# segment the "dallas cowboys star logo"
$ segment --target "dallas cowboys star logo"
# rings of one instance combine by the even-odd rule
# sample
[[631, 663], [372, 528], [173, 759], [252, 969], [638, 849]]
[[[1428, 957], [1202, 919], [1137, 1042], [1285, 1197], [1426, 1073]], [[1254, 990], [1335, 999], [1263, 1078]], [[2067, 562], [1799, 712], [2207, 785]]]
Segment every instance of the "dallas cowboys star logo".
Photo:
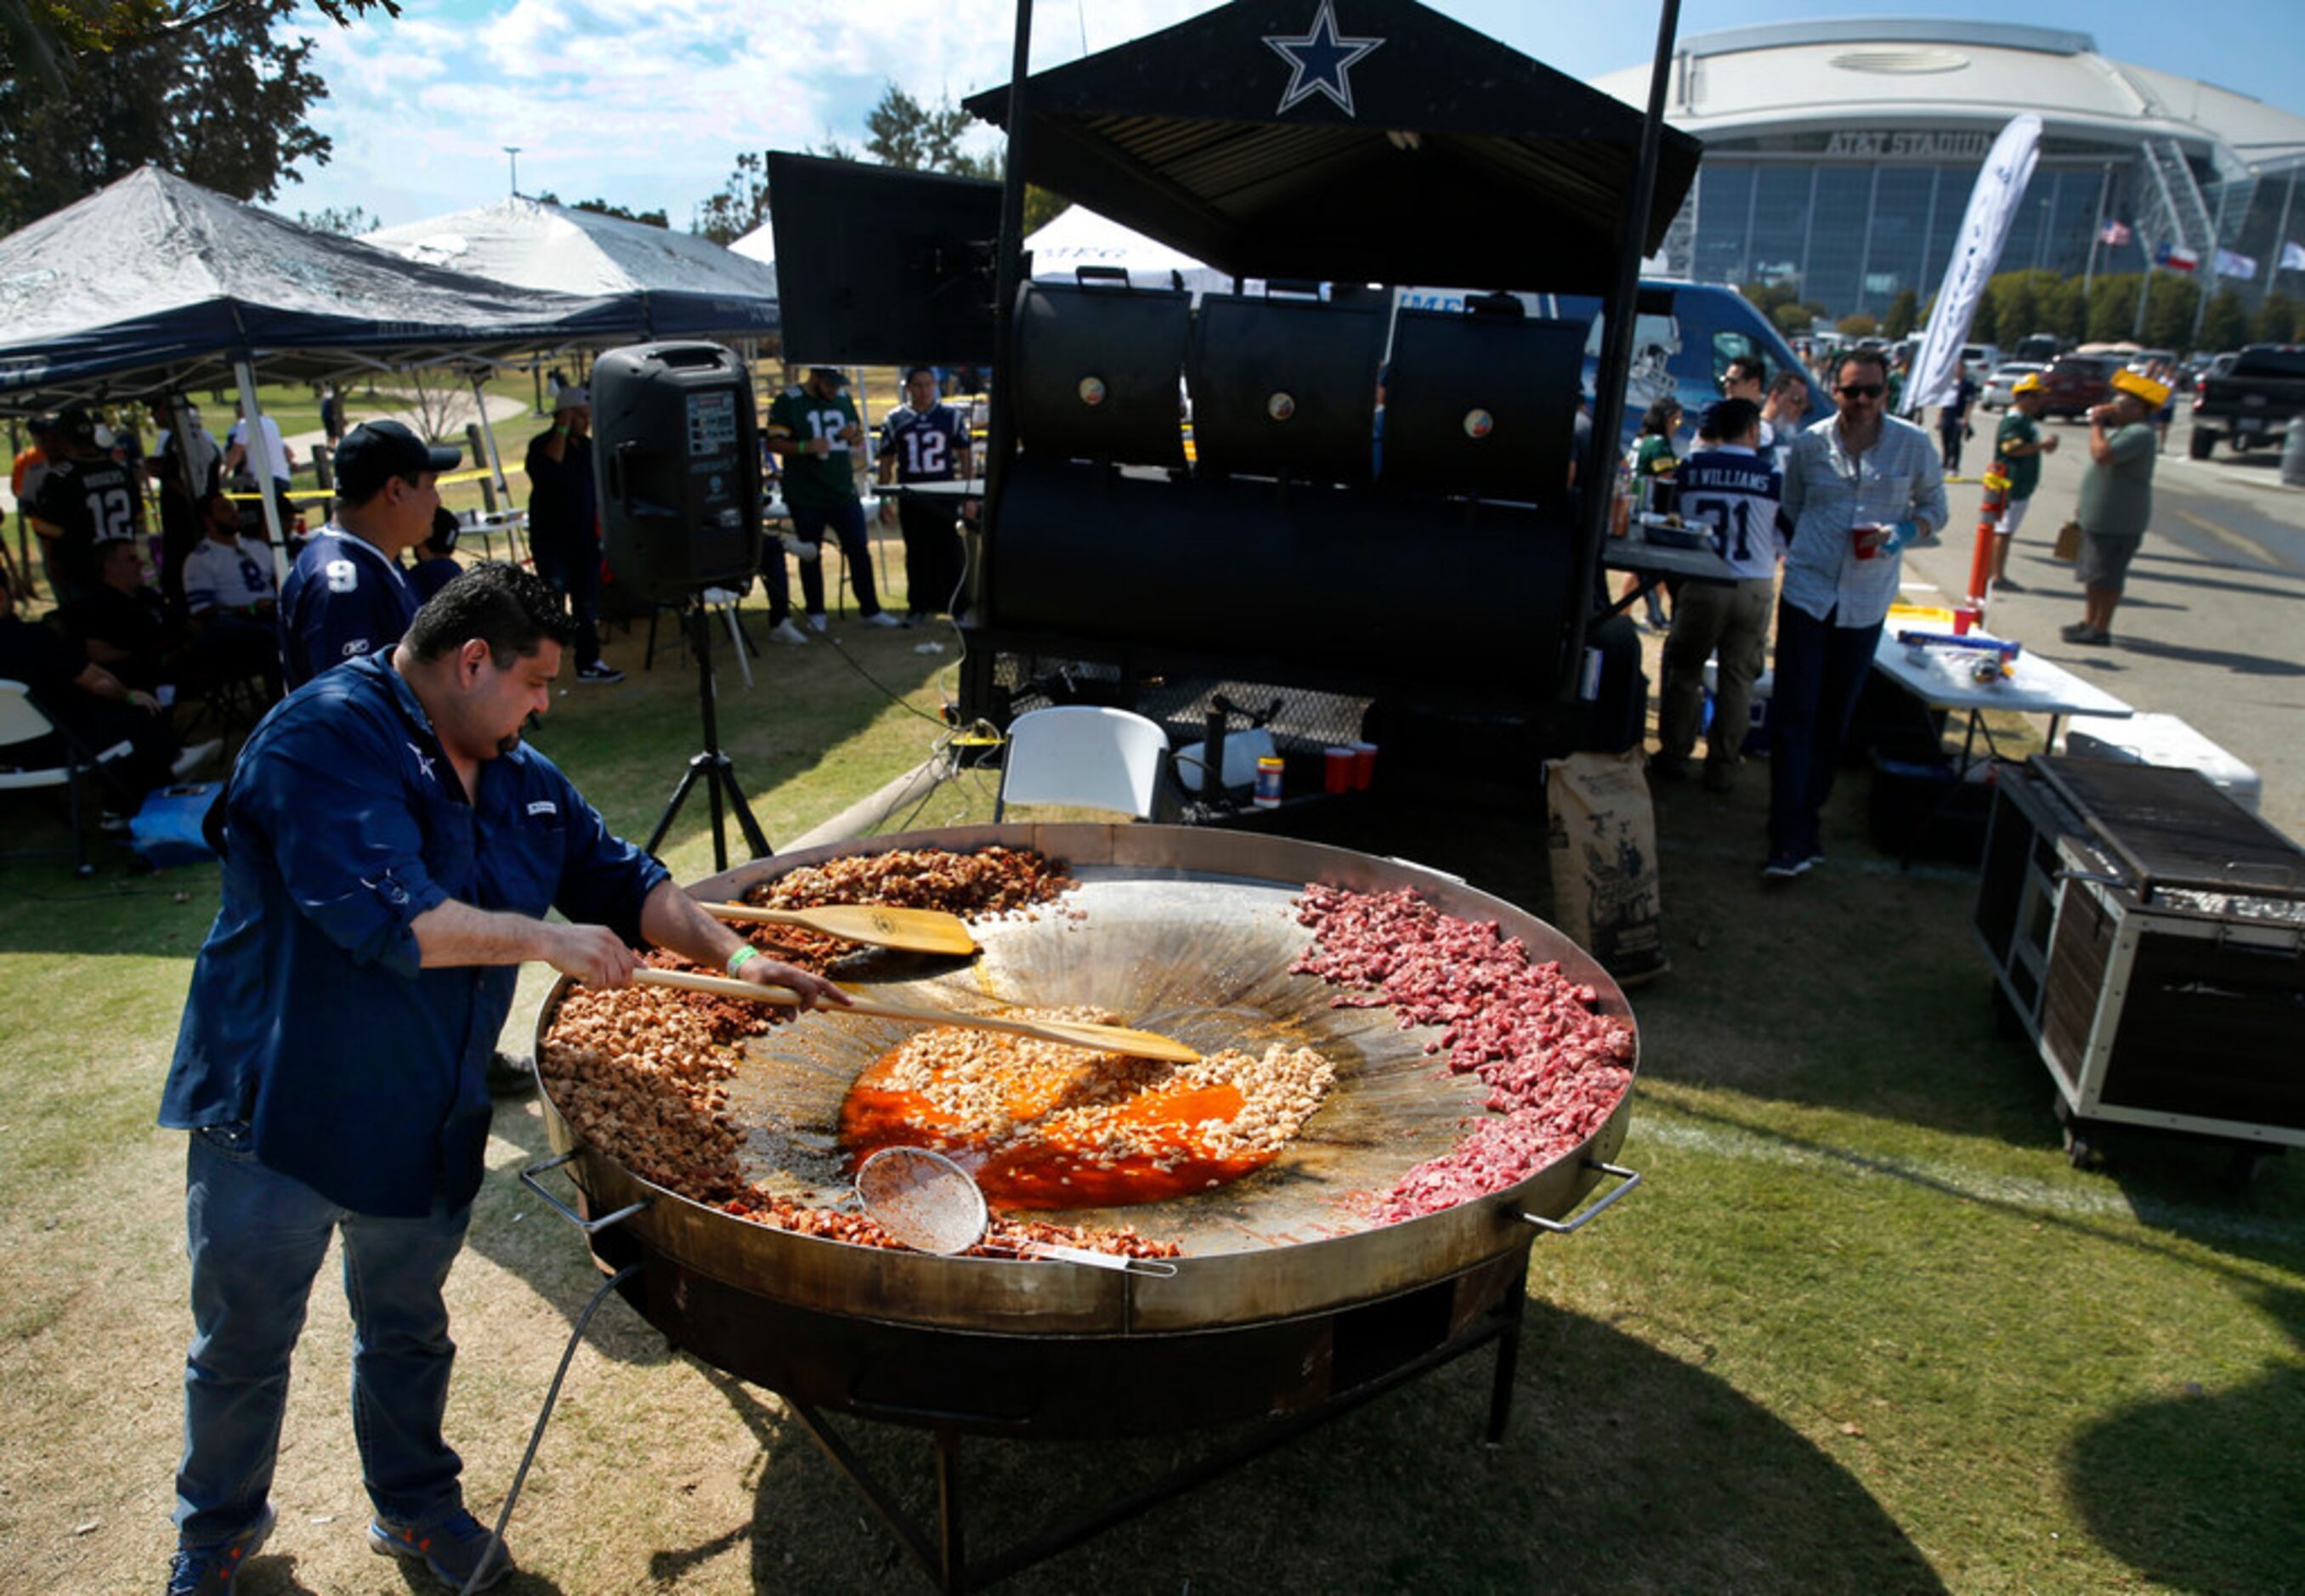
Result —
[[1340, 38], [1331, 0], [1323, 0], [1310, 30], [1305, 36], [1263, 36], [1263, 42], [1291, 64], [1294, 75], [1275, 112], [1282, 115], [1316, 93], [1326, 97], [1348, 116], [1356, 115], [1348, 72], [1350, 66], [1387, 41], [1381, 38]]
[[406, 743], [406, 746], [417, 760], [421, 775], [428, 779], [437, 782], [435, 768], [436, 760], [432, 757], [426, 755], [419, 746], [412, 743]]

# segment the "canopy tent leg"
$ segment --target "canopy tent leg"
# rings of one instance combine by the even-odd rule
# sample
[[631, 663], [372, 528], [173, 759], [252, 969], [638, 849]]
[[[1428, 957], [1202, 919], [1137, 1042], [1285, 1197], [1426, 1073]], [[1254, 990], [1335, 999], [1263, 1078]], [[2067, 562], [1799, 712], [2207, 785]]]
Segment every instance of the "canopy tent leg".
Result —
[[[477, 371], [472, 376], [471, 385], [489, 457], [486, 463], [491, 473], [498, 499], [509, 514], [512, 505], [506, 477], [487, 406], [483, 376]], [[506, 527], [509, 556], [515, 564], [521, 563], [518, 527], [508, 519]]]
[[289, 567], [277, 499], [271, 490], [271, 482], [286, 478], [285, 462], [274, 462], [257, 400], [251, 360], [244, 356], [234, 359], [233, 365], [251, 456], [259, 467], [259, 497], [272, 549], [276, 590], [285, 590]]

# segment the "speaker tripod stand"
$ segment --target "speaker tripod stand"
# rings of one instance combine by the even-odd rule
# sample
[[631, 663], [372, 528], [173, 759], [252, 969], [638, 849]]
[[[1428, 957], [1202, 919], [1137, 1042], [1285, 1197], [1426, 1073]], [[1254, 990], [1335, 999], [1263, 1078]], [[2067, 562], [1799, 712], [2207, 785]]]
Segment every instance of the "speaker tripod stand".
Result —
[[688, 596], [684, 617], [690, 628], [691, 648], [697, 662], [704, 747], [692, 757], [644, 850], [654, 855], [685, 803], [701, 780], [705, 785], [710, 804], [716, 872], [728, 870], [724, 808], [732, 811], [754, 858], [767, 858], [772, 851], [735, 776], [733, 763], [719, 746], [717, 726], [717, 697], [708, 610], [699, 592]]

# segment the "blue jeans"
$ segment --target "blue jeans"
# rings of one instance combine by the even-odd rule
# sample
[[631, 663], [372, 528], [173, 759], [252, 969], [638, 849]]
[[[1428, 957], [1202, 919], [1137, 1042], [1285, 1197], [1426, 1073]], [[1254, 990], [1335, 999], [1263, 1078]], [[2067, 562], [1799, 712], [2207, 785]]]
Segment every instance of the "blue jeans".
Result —
[[1774, 858], [1805, 858], [1818, 850], [1821, 811], [1832, 790], [1845, 734], [1870, 668], [1883, 625], [1848, 627], [1836, 624], [1833, 616], [1820, 620], [1783, 601], [1779, 602], [1774, 678], [1770, 709], [1770, 782], [1769, 853]]
[[460, 1460], [440, 1434], [455, 1354], [441, 1291], [470, 1223], [470, 1205], [415, 1218], [379, 1218], [347, 1210], [254, 1158], [244, 1126], [192, 1132], [187, 1162], [187, 1229], [195, 1331], [185, 1368], [185, 1439], [174, 1517], [183, 1546], [212, 1546], [251, 1526], [260, 1515], [270, 1489], [288, 1388], [291, 1356], [303, 1325], [310, 1290], [334, 1235], [342, 1231], [344, 1284], [353, 1322], [352, 1402], [364, 1481], [378, 1515], [398, 1524], [429, 1526], [461, 1507]]
[[[821, 546], [829, 531], [837, 538], [862, 616], [870, 617], [880, 610], [862, 502], [850, 500], [833, 509], [792, 506], [789, 514], [794, 540]], [[764, 548], [762, 573], [770, 603], [771, 624], [789, 615], [789, 591], [785, 574], [783, 548]], [[821, 558], [800, 563], [801, 582], [805, 612], [814, 616], [825, 614], [824, 564]]]

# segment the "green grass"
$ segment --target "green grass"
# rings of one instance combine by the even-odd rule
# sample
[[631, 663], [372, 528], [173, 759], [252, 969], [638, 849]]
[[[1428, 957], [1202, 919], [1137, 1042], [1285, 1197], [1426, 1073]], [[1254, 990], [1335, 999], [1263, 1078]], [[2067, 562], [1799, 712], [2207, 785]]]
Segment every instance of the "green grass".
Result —
[[[1729, 798], [1670, 788], [1657, 813], [1672, 973], [1634, 994], [1644, 1057], [1625, 1160], [1645, 1185], [1583, 1233], [1535, 1245], [1511, 1432], [1493, 1452], [1478, 1445], [1489, 1367], [1473, 1358], [1012, 1583], [1013, 1591], [1637, 1591], [2284, 1592], [2305, 1579], [2305, 1159], [2275, 1159], [2237, 1195], [2216, 1152], [2140, 1133], [2114, 1141], [2109, 1173], [2076, 1172], [2061, 1153], [2043, 1065], [1997, 1032], [1966, 926], [1970, 881], [1947, 870], [1897, 870], [1862, 838], [1862, 779], [1851, 778], [1828, 817], [1829, 864], [1782, 894], [1755, 885], [1763, 771]], [[0, 1383], [23, 1437], [0, 1501], [0, 1541], [36, 1558], [63, 1589], [148, 1586], [162, 1558], [183, 1336], [179, 1138], [150, 1127], [192, 952], [213, 909], [213, 867], [131, 878], [108, 859], [101, 881], [77, 884], [58, 859], [0, 863], [0, 972], [13, 999], [0, 1048]], [[696, 1366], [613, 1303], [594, 1323], [513, 1529], [539, 1591], [914, 1589], [883, 1534], [774, 1399]], [[939, 690], [958, 657], [914, 654], [923, 634], [835, 626], [854, 661], [912, 708], [898, 708], [827, 645], [768, 649], [750, 690], [721, 653], [722, 738], [772, 840], [786, 840], [927, 755]], [[499, 1501], [572, 1318], [598, 1279], [583, 1244], [513, 1179], [545, 1146], [537, 1109], [501, 1110], [471, 1246], [453, 1284], [463, 1356], [449, 1422], [478, 1502]], [[279, 1485], [283, 1529], [247, 1589], [392, 1590], [357, 1541], [362, 1506], [343, 1409], [344, 1320], [329, 1285], [316, 1296]], [[701, 738], [693, 673], [673, 655], [642, 672], [638, 632], [610, 641], [625, 686], [567, 689], [537, 738], [626, 835], [645, 836]], [[965, 1466], [979, 1551], [1194, 1454], [1191, 1437], [1111, 1447], [971, 1444]], [[1493, 811], [1378, 821], [1357, 844], [1450, 869], [1542, 913], [1550, 905], [1538, 816]], [[931, 1501], [919, 1435], [850, 1427], [851, 1439], [923, 1509]], [[702, 798], [685, 808], [663, 852], [684, 879], [712, 869]], [[16, 845], [61, 843], [51, 804], [10, 799]], [[935, 795], [923, 821], [982, 817], [985, 790], [970, 785]], [[543, 978], [528, 974], [515, 1041]]]

